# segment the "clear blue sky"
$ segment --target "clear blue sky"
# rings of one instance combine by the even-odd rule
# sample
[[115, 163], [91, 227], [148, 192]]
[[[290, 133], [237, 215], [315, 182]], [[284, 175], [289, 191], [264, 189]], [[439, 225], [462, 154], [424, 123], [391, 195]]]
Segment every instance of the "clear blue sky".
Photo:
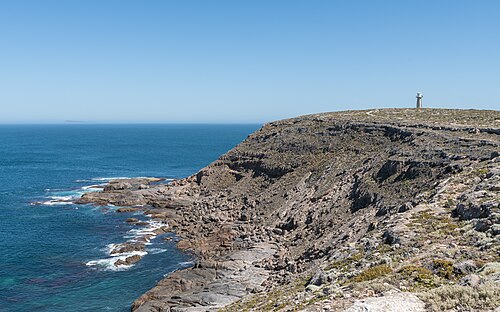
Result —
[[85, 121], [90, 122], [260, 122], [317, 112], [380, 107], [406, 107], [414, 105], [416, 91], [424, 92], [424, 106], [457, 108], [500, 109], [500, 0], [463, 1], [455, 0], [412, 1], [230, 0], [179, 0], [175, 1], [81, 0], [0, 0], [0, 123]]

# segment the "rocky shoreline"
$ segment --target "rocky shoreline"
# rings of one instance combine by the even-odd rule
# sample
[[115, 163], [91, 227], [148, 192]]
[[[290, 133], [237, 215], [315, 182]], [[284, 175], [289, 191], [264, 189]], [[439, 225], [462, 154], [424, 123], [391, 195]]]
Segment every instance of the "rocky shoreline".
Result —
[[[141, 209], [155, 221], [166, 224], [157, 231], [173, 231], [182, 239], [177, 246], [193, 253], [197, 259], [194, 267], [172, 273], [133, 303], [132, 311], [235, 311], [292, 310], [375, 311], [388, 302], [395, 303], [385, 311], [397, 311], [401, 303], [407, 311], [439, 310], [444, 307], [458, 311], [489, 311], [500, 305], [499, 225], [500, 179], [500, 111], [385, 109], [318, 114], [269, 123], [219, 159], [191, 177], [157, 185], [140, 179], [112, 181], [103, 191], [84, 194], [78, 202], [129, 207], [124, 209]], [[462, 308], [456, 302], [456, 297], [470, 296], [461, 302]], [[126, 245], [119, 248], [141, 249], [140, 245]]]
[[[155, 180], [149, 180], [131, 178], [114, 180], [109, 183], [101, 193], [87, 193], [77, 203], [82, 204], [114, 205], [126, 207], [117, 209], [117, 212], [130, 212], [141, 211], [153, 221], [166, 225], [159, 228], [150, 235], [155, 236], [172, 230], [183, 239], [176, 245], [179, 248], [195, 254], [197, 260], [194, 267], [172, 273], [158, 284], [154, 289], [144, 295], [135, 302], [132, 310], [147, 311], [166, 308], [149, 304], [150, 298], [167, 300], [169, 307], [177, 306], [200, 307], [204, 312], [210, 304], [209, 310], [217, 310], [244, 297], [249, 294], [263, 289], [262, 284], [269, 278], [269, 271], [258, 263], [274, 255], [277, 249], [274, 244], [263, 242], [242, 245], [235, 249], [232, 242], [237, 232], [228, 228], [220, 229], [219, 234], [208, 241], [203, 239], [203, 233], [196, 233], [188, 226], [194, 220], [183, 218], [188, 215], [176, 210], [188, 207], [191, 203], [190, 195], [184, 196], [183, 191], [186, 187], [185, 181], [175, 181], [167, 185], [151, 185]], [[122, 254], [137, 251], [144, 251], [146, 242], [150, 237], [144, 235], [144, 241], [138, 242], [126, 242], [115, 246], [111, 253], [117, 253]], [[142, 255], [131, 255], [125, 259], [116, 261], [114, 266], [128, 266], [141, 260]], [[125, 222], [140, 223], [129, 218]], [[167, 293], [165, 299], [156, 294]], [[158, 201], [157, 197], [161, 192], [163, 200]], [[200, 286], [205, 290], [200, 292]], [[150, 292], [155, 293], [151, 297]]]
[[[108, 255], [116, 260], [111, 264], [118, 269], [122, 268], [126, 268], [138, 262], [147, 254], [146, 250], [146, 246], [155, 237], [168, 231], [167, 223], [160, 220], [154, 220], [146, 221], [131, 217], [124, 221], [128, 223], [136, 226], [135, 233], [133, 237], [122, 243], [108, 245]], [[111, 180], [101, 187], [102, 191], [97, 193], [99, 197], [105, 197], [107, 193], [118, 191], [124, 195], [126, 191], [147, 189], [151, 186], [165, 180], [161, 178], [143, 178], [130, 179], [126, 178]], [[117, 213], [143, 212], [147, 209], [142, 205], [133, 205], [129, 202], [123, 207], [116, 209]], [[85, 204], [90, 203], [86, 200], [92, 193], [85, 193], [82, 197], [76, 200], [74, 204]], [[99, 200], [92, 201], [92, 204], [104, 206], [110, 204], [103, 198]], [[99, 260], [91, 261], [86, 264], [92, 266], [99, 264]]]

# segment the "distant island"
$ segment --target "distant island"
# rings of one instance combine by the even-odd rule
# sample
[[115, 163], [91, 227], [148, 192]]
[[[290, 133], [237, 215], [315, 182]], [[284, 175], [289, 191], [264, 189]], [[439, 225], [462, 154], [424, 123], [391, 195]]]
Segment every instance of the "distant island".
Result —
[[[79, 202], [125, 206], [127, 211], [142, 210], [153, 219], [167, 224], [157, 231], [174, 231], [181, 239], [176, 246], [195, 254], [196, 260], [194, 267], [173, 272], [135, 301], [131, 310], [138, 311], [436, 311], [488, 311], [500, 307], [500, 112], [479, 110], [419, 109], [376, 109], [316, 114], [268, 123], [219, 159], [192, 176], [165, 184], [154, 184], [158, 180], [136, 179], [112, 181], [103, 191], [84, 194]], [[141, 261], [140, 255], [115, 264], [124, 265]], [[140, 244], [123, 248], [144, 248]]]
[[85, 123], [85, 121], [73, 120], [65, 120], [64, 123]]

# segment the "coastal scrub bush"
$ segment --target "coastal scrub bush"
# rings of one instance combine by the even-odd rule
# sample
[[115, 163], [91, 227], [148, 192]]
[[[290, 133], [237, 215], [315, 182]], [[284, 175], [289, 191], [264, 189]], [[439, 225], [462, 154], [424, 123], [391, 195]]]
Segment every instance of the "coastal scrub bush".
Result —
[[441, 259], [434, 259], [432, 262], [432, 267], [436, 274], [437, 275], [444, 278], [448, 279], [452, 279], [455, 277], [453, 267], [453, 262], [447, 260]]
[[500, 289], [494, 282], [490, 282], [475, 287], [455, 285], [445, 285], [421, 294], [419, 296], [426, 304], [426, 308], [431, 311], [442, 311], [455, 310], [459, 307], [459, 311], [467, 311], [482, 310], [480, 311], [492, 310], [500, 305]]
[[441, 221], [439, 226], [438, 229], [439, 234], [447, 236], [451, 236], [456, 235], [456, 232], [459, 227], [459, 225], [451, 220], [451, 218], [443, 218]]
[[489, 171], [488, 169], [484, 168], [482, 169], [478, 169], [477, 172], [478, 175], [484, 175], [488, 173]]
[[360, 282], [372, 280], [386, 275], [392, 273], [392, 269], [387, 265], [383, 264], [384, 265], [379, 265], [368, 268], [352, 279], [355, 282]]
[[403, 279], [408, 281], [412, 283], [414, 287], [423, 287], [428, 288], [437, 286], [434, 275], [432, 271], [426, 268], [419, 266], [414, 265], [410, 265], [402, 268], [397, 272], [403, 277]]

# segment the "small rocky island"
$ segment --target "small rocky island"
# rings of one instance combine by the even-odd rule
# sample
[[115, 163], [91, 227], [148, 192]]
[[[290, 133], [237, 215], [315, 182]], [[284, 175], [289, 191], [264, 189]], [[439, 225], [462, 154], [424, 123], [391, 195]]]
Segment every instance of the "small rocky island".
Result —
[[[194, 267], [173, 272], [133, 303], [132, 311], [485, 311], [497, 311], [500, 303], [500, 111], [425, 109], [381, 109], [362, 111], [351, 111], [310, 115], [269, 123], [213, 163], [192, 176], [166, 184], [155, 185], [145, 180], [114, 181], [102, 192], [87, 193], [80, 199], [82, 203], [110, 204], [144, 210], [152, 219], [167, 225], [157, 231], [174, 231], [180, 239], [178, 247], [192, 252], [197, 258]], [[142, 245], [120, 247], [142, 249]], [[139, 261], [141, 257], [136, 257], [129, 262]]]

